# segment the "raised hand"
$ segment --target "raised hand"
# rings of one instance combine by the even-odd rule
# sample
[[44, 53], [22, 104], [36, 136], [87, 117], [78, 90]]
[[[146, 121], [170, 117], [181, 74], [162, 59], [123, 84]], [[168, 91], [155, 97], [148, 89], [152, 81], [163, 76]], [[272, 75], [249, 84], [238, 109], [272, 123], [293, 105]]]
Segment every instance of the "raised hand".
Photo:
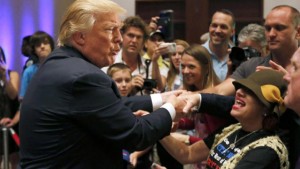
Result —
[[132, 79], [132, 84], [133, 86], [138, 88], [142, 88], [144, 83], [144, 79], [142, 75], [135, 75]]
[[184, 100], [186, 104], [184, 108], [183, 107], [183, 112], [185, 113], [189, 113], [192, 112], [199, 107], [200, 99], [200, 98], [199, 94], [198, 94], [187, 92], [184, 93], [179, 96], [180, 99]]
[[176, 51], [176, 44], [174, 43], [168, 43], [162, 42], [158, 44], [157, 48], [155, 48], [155, 50], [154, 54], [159, 55], [159, 56], [162, 55], [171, 53], [175, 53]]
[[280, 72], [284, 74], [287, 74], [288, 73], [287, 70], [280, 65], [271, 60], [270, 59], [269, 63], [271, 67], [262, 66], [258, 66], [256, 67], [256, 71], [258, 71], [268, 69], [272, 69]]
[[157, 20], [160, 18], [157, 16], [153, 17], [152, 16], [150, 23], [149, 22], [149, 27], [151, 31], [152, 32], [158, 29]]

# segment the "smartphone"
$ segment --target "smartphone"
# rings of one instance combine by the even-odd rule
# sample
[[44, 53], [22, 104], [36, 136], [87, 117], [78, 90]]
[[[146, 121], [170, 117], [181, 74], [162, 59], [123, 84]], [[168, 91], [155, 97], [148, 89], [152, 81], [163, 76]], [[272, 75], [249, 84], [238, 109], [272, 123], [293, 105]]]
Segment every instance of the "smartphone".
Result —
[[173, 39], [174, 33], [173, 16], [174, 11], [170, 9], [166, 9], [168, 10], [164, 10], [160, 11], [159, 17], [160, 17], [157, 22], [159, 28], [164, 35], [166, 41], [172, 41]]
[[169, 54], [170, 53], [175, 53], [176, 51], [176, 43], [163, 43], [158, 46], [160, 47], [166, 47]]
[[163, 28], [164, 26], [168, 26], [166, 25], [170, 22], [170, 18], [168, 17], [160, 17], [157, 21], [157, 25], [161, 28]]

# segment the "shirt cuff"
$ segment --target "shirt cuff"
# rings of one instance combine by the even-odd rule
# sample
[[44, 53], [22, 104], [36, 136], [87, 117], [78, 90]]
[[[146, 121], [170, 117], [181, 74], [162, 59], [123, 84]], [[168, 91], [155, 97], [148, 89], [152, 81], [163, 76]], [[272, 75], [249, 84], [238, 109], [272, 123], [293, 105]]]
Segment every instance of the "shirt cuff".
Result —
[[163, 108], [167, 109], [173, 121], [175, 119], [176, 113], [174, 106], [170, 103], [166, 103], [160, 107]]
[[200, 93], [199, 96], [199, 104], [197, 108], [197, 110], [199, 110], [201, 106], [202, 99], [202, 95]]
[[162, 99], [161, 94], [151, 94], [150, 96], [151, 98], [153, 110], [154, 111], [161, 107], [163, 102]]

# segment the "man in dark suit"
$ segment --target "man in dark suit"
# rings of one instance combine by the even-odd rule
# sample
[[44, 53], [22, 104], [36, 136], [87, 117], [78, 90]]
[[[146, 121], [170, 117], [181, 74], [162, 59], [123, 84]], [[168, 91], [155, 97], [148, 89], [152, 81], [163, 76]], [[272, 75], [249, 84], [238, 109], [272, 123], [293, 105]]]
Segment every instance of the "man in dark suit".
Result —
[[[185, 104], [182, 100], [177, 99], [174, 94], [156, 94], [149, 96], [131, 97], [126, 100], [122, 99], [115, 84], [100, 68], [113, 63], [113, 58], [121, 40], [120, 28], [121, 24], [119, 17], [125, 10], [110, 0], [77, 0], [69, 8], [61, 26], [58, 41], [59, 48], [53, 51], [46, 61], [41, 65], [26, 92], [21, 110], [20, 125], [20, 134], [21, 144], [20, 151], [21, 159], [20, 164], [21, 168], [53, 168], [107, 169], [122, 168], [122, 148], [129, 150], [141, 150], [154, 143], [170, 133], [172, 121]], [[153, 113], [140, 117], [133, 116], [132, 111], [142, 109]]]

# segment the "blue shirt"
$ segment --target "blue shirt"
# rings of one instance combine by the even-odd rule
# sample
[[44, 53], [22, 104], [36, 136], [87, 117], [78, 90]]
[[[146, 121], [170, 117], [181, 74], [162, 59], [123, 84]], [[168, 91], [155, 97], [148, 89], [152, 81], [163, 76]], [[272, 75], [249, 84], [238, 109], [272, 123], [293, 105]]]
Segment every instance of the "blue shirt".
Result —
[[33, 76], [34, 76], [38, 69], [38, 64], [32, 64], [32, 65], [26, 68], [23, 73], [21, 83], [21, 88], [19, 96], [21, 100], [22, 99], [23, 99], [25, 95], [27, 88]]
[[207, 49], [211, 56], [211, 60], [213, 65], [213, 68], [216, 74], [221, 81], [224, 81], [226, 79], [228, 68], [227, 63], [228, 55], [225, 57], [227, 58], [221, 61], [218, 58], [216, 54], [212, 52], [209, 46], [209, 44], [210, 40], [207, 41], [201, 46], [205, 47]]

